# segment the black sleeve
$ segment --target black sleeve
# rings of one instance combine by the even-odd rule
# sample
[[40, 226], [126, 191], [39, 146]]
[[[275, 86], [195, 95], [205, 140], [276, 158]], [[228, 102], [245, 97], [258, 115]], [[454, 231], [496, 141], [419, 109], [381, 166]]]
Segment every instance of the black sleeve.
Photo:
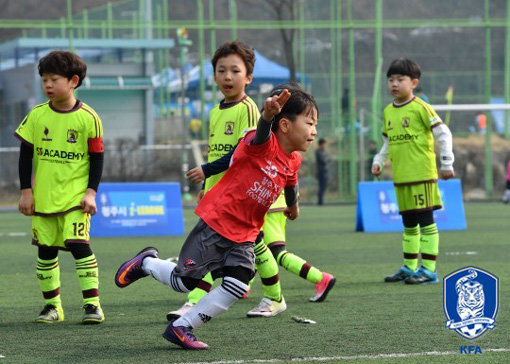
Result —
[[258, 122], [257, 127], [254, 138], [251, 143], [253, 145], [259, 145], [264, 143], [268, 141], [270, 137], [271, 133], [271, 128], [273, 120], [270, 122], [265, 121], [261, 115]]
[[97, 191], [101, 178], [102, 174], [104, 158], [104, 153], [90, 153], [89, 180], [87, 188], [90, 188]]
[[24, 189], [31, 188], [32, 166], [34, 147], [22, 142], [20, 146], [20, 153], [18, 169], [19, 171], [20, 189]]
[[297, 183], [295, 186], [291, 187], [285, 187], [284, 191], [285, 193], [285, 198], [287, 206], [290, 207], [297, 203], [298, 201], [298, 192], [299, 188]]
[[213, 162], [207, 163], [201, 166], [205, 176], [205, 178], [218, 174], [227, 170], [230, 164], [230, 161], [234, 152], [237, 147], [237, 144], [231, 151], [220, 158]]

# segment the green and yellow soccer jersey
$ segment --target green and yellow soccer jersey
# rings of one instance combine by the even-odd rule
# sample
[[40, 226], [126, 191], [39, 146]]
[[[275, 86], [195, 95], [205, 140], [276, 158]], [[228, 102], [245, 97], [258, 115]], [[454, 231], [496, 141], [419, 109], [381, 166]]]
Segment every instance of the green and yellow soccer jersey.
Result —
[[[213, 162], [231, 151], [238, 143], [238, 142], [248, 131], [256, 128], [256, 124], [260, 116], [257, 106], [250, 97], [245, 96], [241, 101], [227, 104], [221, 103], [213, 108], [210, 113], [209, 141], [208, 154], [208, 163]], [[225, 172], [212, 176], [206, 179], [205, 188], [206, 192], [212, 188], [221, 178]]]
[[401, 105], [389, 104], [384, 110], [384, 123], [383, 134], [388, 137], [389, 145], [389, 157], [392, 161], [393, 175], [394, 183], [407, 183], [434, 180], [438, 179], [434, 146], [434, 140], [432, 132], [432, 128], [442, 122], [440, 118], [430, 105], [425, 102], [418, 97], [414, 97], [411, 101]]
[[87, 188], [89, 175], [89, 152], [102, 152], [102, 140], [103, 130], [101, 120], [92, 108], [84, 103], [78, 101], [74, 108], [67, 112], [61, 112], [53, 108], [49, 101], [33, 108], [16, 130], [15, 135], [23, 142], [34, 147], [34, 160], [35, 178], [33, 189], [35, 204], [35, 212], [42, 215], [51, 214], [61, 214], [78, 208]]

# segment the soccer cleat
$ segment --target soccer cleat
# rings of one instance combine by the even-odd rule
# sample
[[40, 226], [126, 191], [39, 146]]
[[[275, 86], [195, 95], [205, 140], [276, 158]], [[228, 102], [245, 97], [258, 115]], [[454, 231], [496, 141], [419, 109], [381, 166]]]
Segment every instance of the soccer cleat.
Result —
[[191, 328], [183, 326], [173, 326], [173, 320], [168, 326], [162, 336], [167, 340], [186, 349], [195, 350], [204, 350], [210, 348], [207, 344], [197, 340], [193, 333]]
[[196, 304], [189, 302], [185, 302], [182, 307], [177, 310], [168, 312], [166, 316], [167, 320], [170, 321], [176, 320], [182, 316], [192, 308]]
[[115, 276], [115, 283], [118, 287], [123, 288], [129, 285], [139, 279], [147, 276], [148, 274], [143, 271], [142, 266], [143, 260], [147, 257], [159, 258], [159, 253], [157, 249], [152, 247], [147, 247], [140, 251], [136, 256], [122, 264], [118, 270]]
[[105, 320], [103, 312], [100, 306], [99, 305], [89, 304], [85, 304], [83, 307], [85, 311], [82, 319], [82, 323], [85, 324], [98, 324], [104, 321]]
[[384, 279], [385, 282], [398, 282], [403, 281], [407, 278], [413, 275], [415, 272], [408, 268], [408, 267], [404, 265], [396, 272], [392, 275], [386, 276]]
[[35, 321], [38, 323], [46, 323], [51, 324], [51, 323], [64, 321], [64, 314], [63, 310], [61, 306], [57, 306], [50, 304], [46, 304]]
[[285, 311], [287, 307], [284, 299], [283, 295], [280, 302], [272, 300], [268, 298], [264, 297], [259, 304], [259, 305], [254, 308], [247, 313], [247, 317], [273, 317], [280, 313]]
[[432, 272], [424, 267], [420, 267], [414, 274], [406, 278], [405, 281], [406, 284], [436, 284], [438, 283], [438, 279], [437, 272]]
[[315, 295], [310, 298], [309, 301], [312, 302], [321, 302], [325, 300], [329, 292], [335, 284], [336, 282], [336, 278], [332, 275], [328, 273], [324, 272], [323, 271], [323, 276], [322, 280], [315, 285]]

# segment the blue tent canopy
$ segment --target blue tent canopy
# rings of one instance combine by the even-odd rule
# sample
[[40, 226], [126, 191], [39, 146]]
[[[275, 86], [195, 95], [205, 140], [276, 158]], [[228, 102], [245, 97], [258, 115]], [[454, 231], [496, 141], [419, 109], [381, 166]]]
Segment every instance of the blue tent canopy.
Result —
[[[262, 84], [277, 84], [287, 82], [290, 80], [290, 73], [289, 69], [267, 58], [257, 51], [255, 51], [255, 55], [256, 59], [251, 86], [258, 86]], [[195, 66], [187, 72], [185, 77], [186, 87], [188, 91], [198, 89], [200, 84], [200, 66]], [[203, 65], [204, 69], [204, 77], [206, 87], [210, 87], [214, 83], [213, 70], [212, 65], [210, 61], [204, 61]], [[181, 82], [180, 78], [175, 78], [167, 84], [171, 91], [180, 91], [181, 87]], [[296, 76], [298, 81], [301, 82], [301, 76], [298, 72]], [[307, 81], [306, 76], [303, 81], [306, 85]]]

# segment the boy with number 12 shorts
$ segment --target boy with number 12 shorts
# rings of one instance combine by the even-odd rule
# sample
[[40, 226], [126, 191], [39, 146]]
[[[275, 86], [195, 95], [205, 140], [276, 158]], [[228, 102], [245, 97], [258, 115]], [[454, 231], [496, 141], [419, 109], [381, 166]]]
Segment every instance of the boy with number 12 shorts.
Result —
[[[42, 81], [43, 90], [49, 101], [34, 107], [17, 128], [15, 136], [21, 140], [19, 168], [21, 195], [18, 208], [23, 215], [32, 216], [32, 243], [38, 246], [37, 275], [46, 304], [35, 321], [41, 323], [63, 322], [64, 316], [60, 295], [60, 273], [58, 261], [58, 249], [70, 251], [75, 259], [76, 270], [83, 297], [84, 314], [82, 324], [97, 324], [105, 320], [99, 301], [97, 261], [89, 245], [90, 216], [96, 213], [95, 195], [101, 178], [103, 163], [103, 131], [100, 118], [90, 106], [75, 98], [74, 90], [80, 86], [86, 74], [86, 65], [78, 56], [70, 52], [53, 51], [39, 61], [38, 68]], [[32, 187], [32, 160], [34, 160], [35, 178]]]
[[[375, 176], [379, 176], [388, 154], [392, 162], [394, 184], [399, 210], [404, 223], [403, 246], [404, 264], [396, 273], [385, 278], [386, 283], [403, 281], [407, 284], [425, 284], [438, 282], [436, 264], [439, 248], [439, 236], [432, 211], [443, 207], [437, 183], [438, 177], [434, 147], [434, 139], [439, 143], [441, 165], [439, 174], [442, 179], [448, 179], [454, 177], [453, 165], [454, 157], [452, 150], [452, 136], [450, 131], [430, 105], [414, 95], [413, 91], [418, 85], [421, 72], [419, 65], [414, 61], [403, 58], [398, 58], [392, 62], [387, 72], [388, 82], [388, 89], [395, 100], [384, 109], [383, 145], [380, 151], [374, 158], [372, 172]], [[421, 267], [418, 269], [418, 256], [421, 251]]]
[[201, 218], [184, 243], [179, 255], [178, 264], [158, 258], [158, 251], [154, 248], [146, 248], [120, 266], [114, 282], [120, 287], [125, 287], [143, 277], [150, 275], [179, 292], [190, 292], [207, 272], [212, 272], [213, 277], [223, 277], [222, 284], [211, 291], [179, 319], [171, 322], [163, 334], [164, 338], [187, 349], [207, 349], [208, 345], [197, 340], [192, 331], [225, 311], [245, 294], [250, 280], [254, 274], [254, 257], [253, 246], [260, 241], [260, 231], [267, 211], [284, 189], [287, 207], [284, 214], [293, 221], [300, 214], [297, 199], [297, 174], [302, 158], [298, 151], [306, 151], [315, 138], [318, 112], [317, 104], [311, 95], [297, 89], [291, 95], [287, 89], [267, 99], [256, 131], [250, 131], [240, 142], [232, 158], [232, 164], [223, 177], [200, 201], [194, 212]]

